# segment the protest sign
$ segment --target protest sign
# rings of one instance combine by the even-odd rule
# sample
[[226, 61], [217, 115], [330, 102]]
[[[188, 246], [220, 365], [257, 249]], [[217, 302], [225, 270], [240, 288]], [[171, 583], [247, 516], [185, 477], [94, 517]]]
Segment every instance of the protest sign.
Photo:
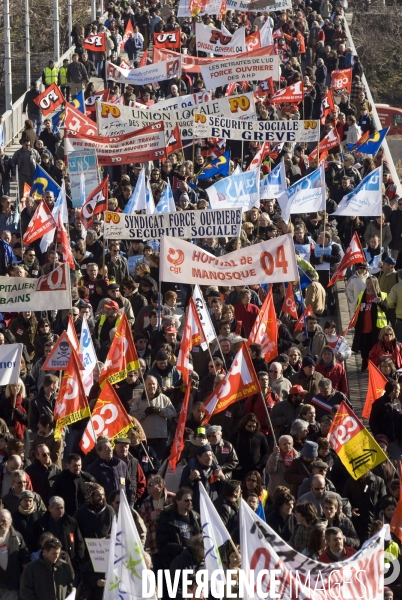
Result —
[[347, 68], [349, 69], [335, 70], [331, 72], [331, 86], [333, 97], [339, 97], [343, 94], [350, 94], [351, 90], [352, 80], [352, 68]]
[[51, 307], [57, 306], [58, 310], [70, 308], [71, 300], [69, 280], [68, 265], [63, 264], [48, 274], [39, 278], [0, 277], [0, 306], [2, 311], [7, 312], [38, 311], [47, 311]]
[[18, 381], [20, 372], [22, 351], [23, 349], [23, 344], [18, 343], [16, 344], [5, 344], [0, 347], [0, 386], [5, 386], [9, 384], [16, 384]]
[[67, 103], [64, 113], [64, 128], [83, 133], [87, 135], [97, 135], [97, 130], [96, 123], [71, 104]]
[[223, 60], [207, 65], [201, 65], [200, 72], [208, 90], [233, 82], [252, 81], [256, 80], [259, 81], [272, 77], [274, 81], [279, 81], [279, 55], [254, 56], [251, 52], [249, 57], [243, 55], [222, 61]]
[[208, 137], [215, 137], [221, 139], [252, 141], [281, 143], [286, 142], [314, 142], [319, 140], [319, 122], [314, 120], [310, 121], [262, 121], [240, 120], [221, 117], [204, 115], [199, 112], [194, 112], [194, 136], [203, 138]]
[[293, 281], [298, 278], [292, 235], [286, 234], [270, 240], [242, 249], [227, 254], [222, 257], [216, 257], [208, 252], [181, 239], [165, 236], [161, 237], [160, 262], [160, 280], [180, 283], [209, 285], [235, 285], [248, 285], [279, 282]]
[[71, 198], [74, 206], [78, 206], [81, 201], [80, 179], [83, 172], [85, 180], [85, 192], [88, 197], [98, 185], [99, 181], [96, 151], [93, 149], [89, 150], [76, 152], [71, 152], [67, 155], [69, 176], [71, 184]]
[[252, 92], [238, 96], [225, 97], [211, 101], [201, 100], [201, 104], [193, 104], [176, 109], [164, 110], [160, 108], [160, 103], [142, 109], [103, 102], [99, 102], [97, 108], [97, 119], [99, 135], [104, 136], [122, 135], [151, 125], [157, 122], [163, 122], [167, 133], [172, 132], [175, 126], [179, 125], [182, 139], [192, 139], [193, 133], [194, 112], [199, 112], [205, 115], [213, 115], [230, 117], [242, 119], [255, 119], [255, 107], [254, 96]]
[[236, 30], [233, 35], [226, 35], [219, 29], [200, 23], [196, 23], [196, 47], [197, 51], [210, 52], [216, 55], [233, 55], [246, 52], [245, 41], [245, 29], [241, 28]]
[[258, 2], [253, 3], [251, 2], [247, 2], [244, 0], [226, 0], [226, 6], [227, 10], [234, 10], [252, 12], [268, 12], [285, 11], [292, 8], [292, 4], [291, 0], [277, 0], [272, 3], [268, 0], [265, 3], [265, 7], [261, 8], [262, 3]]
[[181, 69], [181, 61], [180, 56], [171, 60], [154, 63], [146, 66], [133, 69], [122, 68], [117, 66], [110, 62], [106, 62], [106, 79], [119, 83], [139, 85], [143, 85], [155, 83], [172, 78], [180, 73]]
[[[223, 0], [210, 0], [210, 2], [201, 4], [199, 14], [217, 15], [220, 13], [223, 2]], [[190, 6], [191, 4], [191, 0], [180, 0], [179, 2], [177, 15], [180, 19], [180, 17], [192, 17], [192, 14]]]
[[242, 220], [242, 208], [211, 210], [205, 211], [193, 210], [169, 213], [156, 213], [148, 215], [127, 214], [105, 211], [105, 217], [104, 234], [107, 239], [157, 239], [167, 235], [172, 237], [189, 238], [220, 237], [238, 237], [240, 233]]
[[155, 123], [152, 125], [141, 129], [135, 132], [129, 133], [119, 136], [110, 137], [94, 136], [88, 136], [69, 130], [65, 130], [65, 153], [94, 149], [97, 151], [98, 164], [102, 166], [109, 166], [117, 164], [129, 164], [135, 162], [144, 162], [152, 160], [160, 160], [164, 158], [166, 154], [164, 130], [164, 123]]
[[85, 538], [85, 542], [90, 556], [93, 568], [95, 573], [102, 573], [106, 572], [110, 545], [110, 539], [100, 538], [102, 539], [92, 538]]

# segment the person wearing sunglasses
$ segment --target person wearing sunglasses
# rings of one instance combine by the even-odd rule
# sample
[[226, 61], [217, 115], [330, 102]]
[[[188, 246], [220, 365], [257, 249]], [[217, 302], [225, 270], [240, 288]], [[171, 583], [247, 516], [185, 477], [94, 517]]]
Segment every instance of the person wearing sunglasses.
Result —
[[52, 463], [50, 450], [48, 446], [44, 444], [39, 444], [35, 450], [33, 463], [26, 468], [26, 472], [31, 479], [33, 491], [40, 495], [46, 506], [48, 505], [50, 498], [53, 494], [51, 485], [54, 477], [60, 473], [61, 469], [56, 464]]

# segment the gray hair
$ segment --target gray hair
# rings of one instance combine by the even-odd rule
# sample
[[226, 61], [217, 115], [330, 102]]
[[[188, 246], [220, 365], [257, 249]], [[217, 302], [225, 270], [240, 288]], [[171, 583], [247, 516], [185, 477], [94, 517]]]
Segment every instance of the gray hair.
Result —
[[49, 507], [53, 506], [54, 504], [65, 505], [65, 502], [63, 498], [59, 496], [52, 496], [49, 501]]
[[328, 389], [332, 387], [332, 383], [330, 379], [326, 378], [323, 378], [319, 381], [318, 386], [321, 387]]
[[[96, 263], [92, 262], [87, 264], [87, 268], [91, 267], [95, 267], [99, 269], [99, 265]], [[90, 231], [88, 231], [87, 236], [89, 232]], [[95, 233], [97, 232], [92, 232]]]
[[1, 509], [0, 512], [0, 516], [1, 514], [4, 515], [6, 517], [10, 524], [12, 524], [12, 516], [9, 510], [5, 509]]
[[287, 441], [292, 443], [293, 445], [293, 439], [291, 435], [281, 435], [278, 440], [278, 444], [282, 441]]
[[[95, 241], [98, 240], [98, 234], [95, 230], [89, 229], [87, 232], [87, 236], [88, 236], [92, 237]], [[97, 263], [92, 263], [95, 264]], [[89, 266], [88, 264], [87, 266]]]
[[294, 435], [308, 429], [308, 423], [305, 421], [301, 419], [295, 419], [292, 424], [291, 426], [290, 435]]
[[26, 473], [23, 469], [20, 469], [13, 471], [10, 476], [11, 479], [13, 480], [17, 478], [17, 477], [21, 477], [24, 475], [26, 475]]

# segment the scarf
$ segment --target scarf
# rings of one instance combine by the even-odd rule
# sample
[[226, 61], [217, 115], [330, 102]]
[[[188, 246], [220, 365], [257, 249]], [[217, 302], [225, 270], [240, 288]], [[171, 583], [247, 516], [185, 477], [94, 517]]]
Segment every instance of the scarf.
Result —
[[[26, 425], [20, 422], [19, 418], [22, 416], [17, 413], [21, 413], [25, 416], [27, 413], [22, 404], [23, 399], [21, 395], [18, 395], [15, 402], [15, 408], [19, 412], [13, 411], [13, 425], [15, 433], [15, 437], [18, 439], [24, 439], [25, 429], [26, 431]], [[10, 401], [12, 407], [15, 399], [14, 398], [10, 395]]]
[[23, 509], [19, 504], [18, 510], [20, 514], [25, 515], [29, 515], [35, 512], [35, 504], [34, 502], [31, 508], [32, 509]]
[[281, 450], [280, 453], [281, 457], [282, 457], [285, 468], [289, 468], [291, 464], [294, 459], [294, 451], [293, 449], [288, 453], [286, 453]]

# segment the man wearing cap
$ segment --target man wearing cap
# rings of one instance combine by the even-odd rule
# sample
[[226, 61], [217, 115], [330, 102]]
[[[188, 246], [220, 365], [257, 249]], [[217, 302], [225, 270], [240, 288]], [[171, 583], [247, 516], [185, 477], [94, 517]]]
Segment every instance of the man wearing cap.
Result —
[[306, 331], [304, 330], [297, 335], [295, 339], [298, 344], [298, 347], [301, 351], [303, 357], [309, 356], [318, 357], [322, 351], [323, 347], [327, 344], [325, 335], [322, 329], [318, 324], [317, 319], [315, 315], [309, 315], [305, 318], [307, 326], [307, 338], [306, 335]]
[[164, 349], [160, 349], [155, 356], [155, 366], [147, 373], [156, 377], [162, 392], [170, 397], [175, 393], [175, 389], [178, 390], [182, 384], [181, 373], [174, 366], [169, 363], [169, 357], [167, 353]]
[[128, 469], [127, 464], [113, 455], [113, 450], [110, 442], [107, 438], [96, 443], [95, 449], [98, 457], [87, 468], [88, 473], [90, 473], [103, 488], [107, 496], [113, 491], [124, 489], [128, 502], [131, 503], [132, 499], [132, 488], [130, 476]]
[[183, 471], [180, 483], [180, 487], [187, 487], [193, 490], [193, 500], [194, 510], [200, 513], [200, 503], [199, 480], [203, 483], [205, 490], [212, 500], [217, 499], [217, 487], [216, 482], [225, 480], [225, 475], [215, 459], [210, 445], [204, 445], [197, 448], [196, 456], [190, 459]]
[[37, 548], [37, 538], [34, 533], [34, 523], [44, 515], [46, 511], [40, 507], [37, 506], [35, 502], [35, 493], [29, 490], [24, 490], [19, 496], [19, 505], [17, 510], [13, 514], [13, 524], [15, 528], [23, 537], [26, 545], [29, 551], [32, 552]]
[[117, 458], [124, 462], [127, 466], [131, 481], [132, 489], [132, 495], [133, 501], [140, 499], [143, 495], [146, 489], [146, 481], [144, 473], [139, 463], [138, 459], [133, 456], [129, 451], [130, 443], [130, 439], [126, 438], [115, 438], [114, 443], [115, 443], [114, 454]]
[[109, 341], [109, 335], [111, 330], [118, 327], [121, 318], [120, 311], [119, 313], [120, 308], [116, 301], [110, 300], [103, 305], [104, 313], [96, 324], [94, 333], [95, 337], [101, 345], [104, 343]]
[[134, 314], [132, 309], [132, 305], [128, 299], [121, 296], [120, 289], [120, 285], [116, 283], [113, 283], [108, 286], [107, 290], [109, 298], [105, 298], [100, 301], [97, 310], [95, 317], [98, 318], [105, 314], [105, 307], [111, 300], [118, 304], [120, 316], [124, 312], [126, 315], [130, 326], [134, 324], [135, 320]]
[[304, 356], [302, 363], [302, 369], [291, 377], [291, 381], [292, 385], [300, 385], [307, 393], [304, 399], [304, 403], [308, 403], [319, 391], [318, 385], [323, 376], [319, 373], [315, 371], [315, 362], [311, 356]]
[[311, 473], [312, 464], [318, 457], [318, 443], [307, 440], [302, 449], [299, 457], [294, 459], [289, 467], [284, 474], [285, 483], [290, 484], [291, 493], [296, 499], [298, 495], [298, 490], [300, 486], [306, 478], [310, 477]]
[[387, 304], [389, 309], [395, 309], [396, 319], [396, 329], [395, 333], [398, 341], [402, 343], [402, 269], [400, 269], [397, 274], [398, 276], [398, 283], [392, 287], [386, 299]]
[[301, 385], [292, 385], [289, 391], [289, 394], [286, 400], [283, 400], [273, 406], [271, 413], [271, 419], [274, 430], [277, 439], [281, 435], [289, 433], [293, 421], [298, 417], [300, 410], [300, 405], [302, 404], [307, 393]]
[[217, 461], [224, 475], [226, 480], [231, 479], [232, 473], [239, 464], [239, 461], [235, 449], [231, 443], [223, 439], [222, 434], [222, 427], [219, 425], [209, 425], [206, 430], [206, 434], [208, 442]]

